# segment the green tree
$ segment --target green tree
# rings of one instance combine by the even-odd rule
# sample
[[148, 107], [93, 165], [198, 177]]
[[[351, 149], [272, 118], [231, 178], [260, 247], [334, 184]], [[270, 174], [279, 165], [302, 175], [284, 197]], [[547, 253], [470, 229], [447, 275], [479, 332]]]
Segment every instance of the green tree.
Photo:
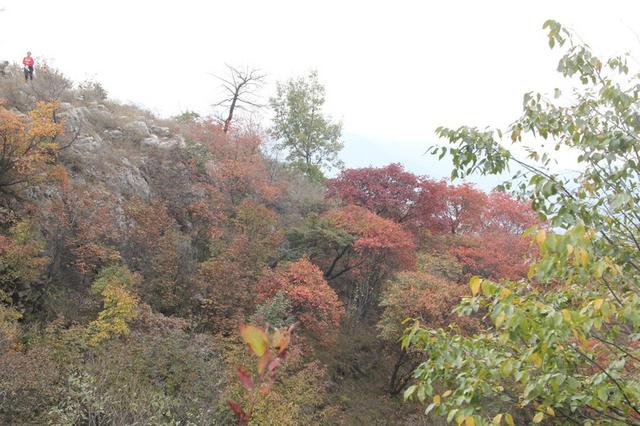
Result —
[[340, 139], [342, 126], [340, 122], [332, 122], [331, 118], [324, 116], [322, 110], [325, 100], [325, 89], [318, 80], [317, 72], [313, 71], [308, 76], [289, 80], [286, 84], [278, 83], [276, 96], [270, 99], [270, 103], [275, 113], [271, 133], [278, 141], [278, 148], [287, 152], [287, 159], [293, 167], [302, 171], [308, 176], [314, 179], [322, 179], [322, 169], [330, 169], [334, 167], [341, 167], [342, 163], [338, 158], [339, 151], [344, 147]]
[[[402, 345], [422, 349], [427, 359], [413, 372], [417, 381], [404, 395], [429, 403], [428, 410], [466, 424], [549, 422], [567, 424], [640, 424], [640, 74], [630, 74], [624, 56], [604, 61], [594, 56], [586, 45], [574, 43], [571, 34], [555, 21], [547, 21], [544, 26], [549, 32], [549, 45], [565, 48], [558, 69], [565, 77], [577, 79], [582, 87], [563, 97], [557, 88], [552, 99], [532, 92], [524, 96], [523, 115], [507, 129], [440, 128], [437, 133], [449, 141], [449, 146], [432, 148], [434, 152], [453, 157], [453, 176], [463, 177], [471, 173], [498, 174], [509, 170], [510, 164], [518, 164], [518, 170], [505, 186], [519, 188], [530, 200], [541, 218], [547, 220], [554, 232], [534, 228], [528, 231], [541, 252], [538, 261], [530, 268], [528, 280], [517, 282], [496, 282], [473, 276], [470, 282], [472, 294], [456, 309], [459, 314], [485, 313], [489, 324], [485, 330], [469, 337], [440, 330], [422, 328], [418, 323], [406, 331]], [[573, 174], [555, 171], [549, 149], [574, 153], [580, 166]], [[529, 152], [528, 159], [520, 159], [507, 147], [506, 137]]]

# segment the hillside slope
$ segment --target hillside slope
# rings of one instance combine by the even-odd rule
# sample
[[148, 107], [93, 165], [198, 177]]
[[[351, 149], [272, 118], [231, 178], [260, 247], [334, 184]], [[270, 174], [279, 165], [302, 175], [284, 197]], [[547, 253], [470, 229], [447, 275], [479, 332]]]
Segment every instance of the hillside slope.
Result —
[[[520, 231], [536, 221], [527, 207], [503, 194], [485, 194], [469, 185], [456, 186], [406, 172], [400, 165], [343, 171], [336, 179], [314, 181], [266, 154], [265, 130], [237, 120], [227, 134], [217, 121], [188, 114], [163, 120], [138, 107], [111, 101], [97, 82], [72, 83], [57, 70], [43, 66], [32, 83], [25, 84], [16, 66], [8, 74], [0, 78], [0, 140], [4, 145], [0, 178], [0, 421], [9, 424], [235, 424], [235, 419], [226, 402], [231, 399], [252, 410], [252, 424], [390, 424], [407, 425], [434, 424], [435, 420], [423, 417], [420, 405], [401, 401], [420, 354], [402, 352], [397, 344], [405, 317], [420, 318], [436, 327], [454, 323], [465, 332], [481, 326], [477, 319], [462, 323], [452, 315], [452, 308], [467, 291], [465, 282], [471, 274], [518, 277], [526, 273], [530, 246], [519, 238]], [[252, 369], [253, 362], [237, 331], [245, 322], [280, 331], [296, 323], [287, 358], [262, 397], [237, 378], [237, 368]]]

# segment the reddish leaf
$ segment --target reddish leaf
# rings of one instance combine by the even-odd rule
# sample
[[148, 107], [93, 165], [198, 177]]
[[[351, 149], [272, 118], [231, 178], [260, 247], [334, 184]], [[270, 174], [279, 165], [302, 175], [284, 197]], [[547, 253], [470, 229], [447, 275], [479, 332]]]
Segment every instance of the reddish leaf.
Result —
[[267, 367], [267, 371], [271, 372], [272, 371], [276, 368], [278, 367], [278, 366], [281, 362], [281, 358], [278, 357], [273, 359], [269, 363]]
[[240, 405], [233, 401], [229, 400], [228, 399], [227, 404], [229, 407], [239, 419], [244, 419], [246, 418], [246, 414]]
[[239, 379], [243, 385], [247, 390], [252, 390], [254, 387], [254, 383], [252, 379], [249, 375], [247, 371], [241, 368], [237, 368], [237, 374], [239, 378]]

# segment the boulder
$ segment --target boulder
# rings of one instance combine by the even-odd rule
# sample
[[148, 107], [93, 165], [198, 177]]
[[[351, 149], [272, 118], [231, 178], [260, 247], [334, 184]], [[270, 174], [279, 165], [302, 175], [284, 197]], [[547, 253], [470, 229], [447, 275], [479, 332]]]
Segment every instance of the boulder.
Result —
[[7, 69], [9, 65], [9, 61], [4, 60], [0, 60], [0, 76], [2, 77], [7, 75]]
[[150, 128], [151, 132], [159, 136], [160, 137], [167, 138], [171, 136], [170, 128], [166, 127], [155, 126], [151, 125]]
[[138, 142], [151, 137], [152, 136], [146, 123], [142, 121], [134, 121], [125, 125], [124, 128], [125, 133], [130, 137], [132, 142]]

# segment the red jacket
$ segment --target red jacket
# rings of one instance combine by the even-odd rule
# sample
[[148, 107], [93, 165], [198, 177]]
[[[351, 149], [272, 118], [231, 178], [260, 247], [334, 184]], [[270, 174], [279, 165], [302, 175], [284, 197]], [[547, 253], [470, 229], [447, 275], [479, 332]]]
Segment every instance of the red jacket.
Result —
[[23, 61], [23, 65], [30, 67], [34, 65], [34, 61], [33, 57], [26, 56], [28, 57], [24, 57]]

